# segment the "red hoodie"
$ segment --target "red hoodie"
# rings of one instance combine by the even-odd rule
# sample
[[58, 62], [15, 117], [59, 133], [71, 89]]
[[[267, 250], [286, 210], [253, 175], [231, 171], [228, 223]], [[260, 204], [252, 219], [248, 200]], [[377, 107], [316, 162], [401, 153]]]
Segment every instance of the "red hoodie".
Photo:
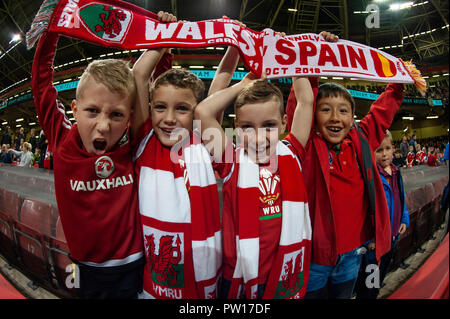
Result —
[[[336, 224], [330, 197], [330, 174], [328, 153], [325, 141], [315, 133], [314, 124], [307, 144], [308, 148], [300, 152], [299, 156], [302, 162], [303, 170], [303, 176], [307, 191], [313, 232], [312, 247], [312, 262], [321, 265], [335, 265], [337, 261], [336, 238]], [[377, 148], [385, 136], [385, 132], [390, 126], [395, 114], [401, 106], [402, 98], [403, 84], [389, 84], [383, 94], [373, 103], [369, 112], [359, 123], [363, 136], [368, 142], [371, 149], [372, 164], [376, 173], [376, 163], [374, 159], [373, 151]], [[390, 250], [390, 225], [389, 214], [382, 183], [378, 174], [374, 174], [375, 194], [375, 205], [376, 209], [375, 218], [376, 231], [372, 229], [371, 233], [376, 235], [376, 254], [378, 261], [382, 255]], [[362, 159], [362, 152], [361, 143], [356, 129], [351, 129], [347, 136], [353, 143], [359, 159]], [[296, 105], [296, 101], [293, 89], [291, 90], [286, 109], [290, 129]], [[317, 96], [317, 81], [313, 86], [313, 91]], [[354, 229], [349, 225], [349, 231], [362, 231]]]

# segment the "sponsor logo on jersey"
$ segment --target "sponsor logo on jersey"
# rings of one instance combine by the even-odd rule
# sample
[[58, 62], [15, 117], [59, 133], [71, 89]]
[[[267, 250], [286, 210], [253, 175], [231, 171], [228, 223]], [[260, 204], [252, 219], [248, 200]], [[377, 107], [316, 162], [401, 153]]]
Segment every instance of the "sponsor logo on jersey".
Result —
[[74, 191], [88, 191], [107, 190], [119, 187], [128, 185], [133, 183], [133, 179], [132, 174], [128, 174], [128, 176], [122, 176], [110, 178], [87, 181], [70, 180], [71, 189]]
[[111, 175], [114, 170], [114, 164], [111, 158], [107, 156], [103, 156], [99, 158], [98, 158], [94, 166], [96, 175], [100, 178], [107, 178]]

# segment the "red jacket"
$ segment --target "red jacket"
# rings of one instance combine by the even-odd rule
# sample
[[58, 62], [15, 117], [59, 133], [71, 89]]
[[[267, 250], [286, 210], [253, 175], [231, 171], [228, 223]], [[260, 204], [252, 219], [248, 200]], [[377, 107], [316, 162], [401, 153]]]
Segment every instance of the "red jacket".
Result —
[[[317, 135], [313, 126], [307, 146], [299, 156], [302, 162], [304, 180], [307, 190], [313, 232], [312, 247], [312, 262], [321, 265], [335, 265], [337, 260], [334, 217], [330, 199], [330, 174], [328, 162], [328, 154], [325, 141]], [[390, 126], [396, 113], [400, 107], [403, 98], [402, 94], [403, 84], [389, 84], [383, 94], [373, 103], [369, 112], [359, 123], [363, 137], [367, 140], [371, 150], [372, 164], [376, 173], [376, 164], [373, 153], [385, 136], [385, 132]], [[381, 180], [377, 172], [374, 176], [375, 192], [375, 216], [376, 254], [378, 261], [382, 255], [390, 250], [390, 226], [389, 213]], [[291, 126], [296, 104], [295, 94], [292, 89], [288, 101], [286, 111], [288, 118], [288, 125]], [[357, 131], [353, 127], [348, 135], [354, 144], [361, 162], [362, 156], [361, 144]], [[312, 89], [317, 95], [317, 82]]]

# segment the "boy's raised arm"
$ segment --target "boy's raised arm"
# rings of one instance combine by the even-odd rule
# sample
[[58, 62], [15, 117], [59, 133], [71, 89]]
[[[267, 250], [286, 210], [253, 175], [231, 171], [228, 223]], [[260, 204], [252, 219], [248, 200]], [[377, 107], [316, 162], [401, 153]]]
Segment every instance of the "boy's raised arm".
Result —
[[132, 69], [135, 80], [136, 88], [136, 98], [134, 110], [130, 123], [131, 131], [134, 137], [143, 123], [149, 118], [149, 81], [152, 73], [165, 51], [165, 48], [161, 48], [157, 49], [148, 50], [139, 57]]
[[36, 110], [40, 126], [41, 126], [50, 145], [57, 145], [57, 141], [64, 138], [71, 128], [71, 123], [65, 115], [65, 107], [58, 99], [58, 94], [56, 89], [53, 85], [53, 62], [57, 49], [57, 45], [59, 37], [56, 33], [44, 32], [41, 36], [35, 52], [32, 69], [32, 88]]
[[236, 47], [232, 46], [228, 46], [228, 48], [225, 54], [222, 58], [217, 69], [211, 84], [208, 92], [208, 96], [212, 94], [229, 86], [236, 68], [239, 61], [239, 51]]
[[[136, 99], [134, 111], [131, 118], [130, 124], [132, 135], [135, 136], [137, 132], [142, 125], [149, 118], [149, 81], [153, 72], [158, 64], [161, 58], [168, 49], [166, 48], [160, 48], [148, 50], [141, 55], [135, 63], [132, 70], [135, 79], [136, 87]], [[173, 15], [166, 12], [161, 11], [157, 13], [159, 21], [167, 23], [176, 22], [177, 18]]]
[[295, 95], [297, 101], [297, 105], [294, 114], [292, 123], [291, 132], [302, 145], [304, 148], [308, 140], [312, 124], [313, 115], [314, 97], [313, 91], [310, 82], [308, 78], [294, 77], [292, 79], [293, 83], [293, 87]]
[[219, 91], [209, 96], [195, 107], [195, 118], [201, 120], [201, 128], [202, 140], [205, 145], [216, 162], [220, 162], [226, 145], [226, 138], [225, 133], [218, 118], [235, 99], [244, 87], [257, 79], [255, 75], [248, 73], [241, 81], [225, 89]]

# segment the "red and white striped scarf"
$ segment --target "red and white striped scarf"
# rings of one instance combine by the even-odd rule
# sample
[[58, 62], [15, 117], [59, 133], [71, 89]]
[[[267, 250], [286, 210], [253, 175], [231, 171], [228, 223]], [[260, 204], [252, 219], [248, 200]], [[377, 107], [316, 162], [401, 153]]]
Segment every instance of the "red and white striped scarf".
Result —
[[[311, 240], [311, 225], [306, 194], [301, 172], [301, 166], [297, 158], [281, 140], [277, 145], [276, 149], [281, 185], [282, 215], [282, 226], [279, 245], [266, 285], [263, 298], [275, 299], [282, 298], [300, 298], [304, 296], [309, 273], [309, 267]], [[237, 232], [236, 241], [237, 259], [229, 295], [230, 298], [238, 298], [242, 293], [244, 287], [246, 298], [257, 298], [259, 255], [259, 188], [259, 166], [250, 160], [243, 150], [239, 148], [237, 156], [239, 164], [237, 187], [238, 198], [247, 200], [240, 200], [237, 206], [238, 210]]]
[[139, 206], [143, 228], [145, 249], [147, 261], [144, 273], [144, 289], [143, 298], [217, 298], [217, 286], [222, 264], [222, 235], [220, 225], [220, 208], [216, 181], [209, 154], [205, 147], [193, 137], [183, 147], [181, 156], [176, 155], [170, 148], [164, 147], [154, 135], [152, 130], [141, 143], [136, 153], [136, 167], [139, 178]]

